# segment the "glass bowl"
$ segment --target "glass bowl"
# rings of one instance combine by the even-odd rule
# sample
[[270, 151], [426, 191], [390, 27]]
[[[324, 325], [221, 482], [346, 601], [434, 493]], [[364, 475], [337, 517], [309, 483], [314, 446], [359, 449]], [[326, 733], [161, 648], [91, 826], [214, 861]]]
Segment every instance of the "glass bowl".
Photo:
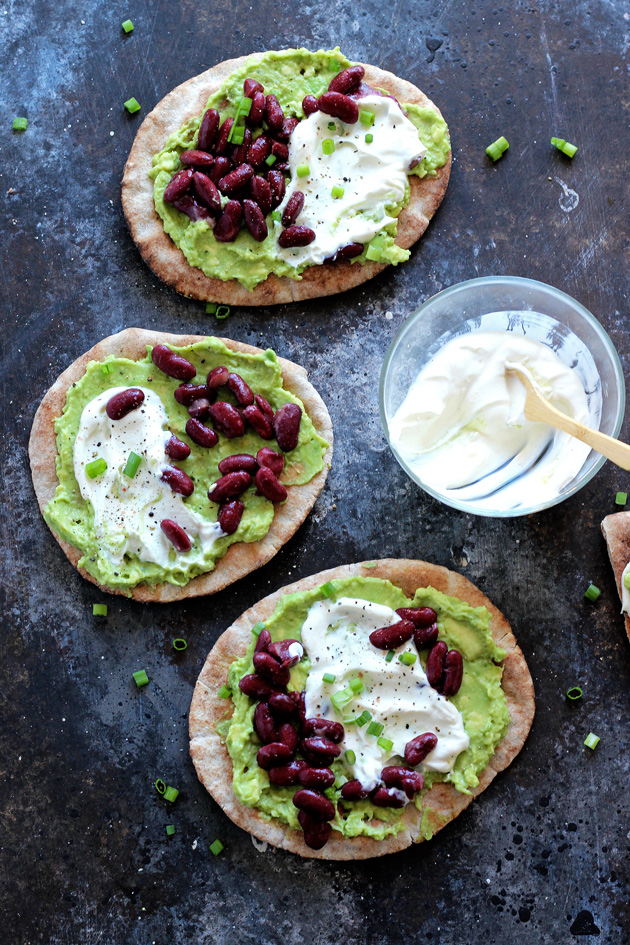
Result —
[[592, 314], [577, 301], [561, 291], [538, 281], [512, 276], [494, 276], [473, 279], [446, 289], [424, 302], [404, 323], [388, 349], [381, 372], [379, 393], [381, 420], [390, 448], [407, 475], [430, 495], [451, 507], [477, 515], [506, 518], [535, 513], [557, 504], [573, 495], [595, 475], [605, 462], [605, 458], [594, 451], [590, 452], [577, 476], [556, 496], [538, 504], [510, 509], [479, 508], [472, 502], [458, 500], [441, 494], [423, 482], [417, 471], [411, 468], [392, 443], [389, 433], [389, 423], [419, 372], [445, 343], [463, 334], [481, 331], [514, 331], [546, 344], [581, 376], [588, 397], [591, 425], [616, 438], [622, 425], [625, 406], [625, 383], [619, 358], [609, 336]]

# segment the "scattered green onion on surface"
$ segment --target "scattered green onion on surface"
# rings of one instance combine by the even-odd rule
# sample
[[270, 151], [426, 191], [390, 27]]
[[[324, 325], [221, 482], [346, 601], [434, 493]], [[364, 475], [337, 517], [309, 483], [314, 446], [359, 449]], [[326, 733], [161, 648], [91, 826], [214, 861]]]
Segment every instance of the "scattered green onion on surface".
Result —
[[217, 838], [210, 846], [210, 850], [214, 856], [218, 856], [224, 849], [223, 843]]
[[93, 604], [93, 616], [107, 616], [108, 609], [107, 605], [103, 604]]
[[232, 139], [232, 143], [238, 146], [239, 145], [243, 144], [244, 138], [244, 127], [237, 127], [233, 129]]
[[333, 131], [335, 131], [337, 127], [335, 122], [334, 121], [330, 121], [329, 123], [328, 121], [328, 130]]
[[393, 747], [393, 741], [389, 739], [384, 737], [380, 737], [377, 741], [377, 745], [386, 751], [390, 751]]
[[387, 662], [391, 662], [393, 659], [395, 655], [395, 651], [393, 650], [389, 650], [387, 654], [386, 659]]
[[[343, 786], [343, 784], [347, 783], [348, 779], [341, 773], [335, 780], [333, 786], [334, 788], [339, 789]], [[334, 800], [334, 794], [332, 798]]]
[[600, 589], [594, 585], [590, 584], [585, 593], [585, 598], [592, 602], [596, 601], [599, 597], [601, 593]]
[[132, 97], [124, 102], [124, 108], [131, 114], [138, 112], [141, 108], [141, 106], [134, 97]]
[[362, 109], [359, 113], [359, 117], [360, 123], [366, 126], [370, 126], [374, 124], [375, 118], [375, 113], [366, 109]]
[[417, 655], [408, 651], [406, 651], [399, 655], [398, 660], [403, 664], [407, 666], [413, 665], [416, 661]]
[[225, 699], [230, 698], [232, 694], [231, 690], [228, 686], [224, 684], [218, 689], [217, 694], [218, 698]]
[[591, 749], [595, 749], [598, 744], [600, 740], [599, 736], [598, 736], [591, 732], [584, 741], [585, 746]]
[[149, 679], [147, 675], [145, 670], [141, 670], [133, 673], [133, 678], [137, 686], [141, 687], [149, 683]]
[[310, 172], [309, 164], [301, 164], [296, 167], [296, 173], [298, 178], [303, 178], [309, 176]]
[[121, 24], [123, 29], [125, 33], [129, 33], [134, 30], [134, 25], [130, 19], [127, 19]]
[[12, 126], [13, 131], [25, 131], [27, 128], [28, 122], [27, 118], [23, 117], [17, 117], [13, 119]]
[[261, 622], [258, 622], [252, 626], [252, 633], [257, 637], [259, 636], [263, 629], [265, 629], [265, 624]]
[[166, 835], [168, 836], [172, 836], [175, 834], [176, 830], [175, 825], [166, 825]]
[[351, 749], [345, 750], [345, 758], [347, 762], [351, 765], [355, 764], [356, 760], [356, 753]]
[[324, 673], [322, 678], [324, 682], [329, 683], [334, 683], [336, 678], [337, 677], [333, 674], [329, 673]]
[[101, 369], [103, 374], [107, 374], [112, 373], [112, 368], [110, 364], [106, 363], [102, 364]]
[[627, 504], [627, 500], [628, 496], [627, 492], [617, 492], [615, 499], [615, 504], [620, 506], [624, 506]]
[[276, 155], [270, 154], [265, 160], [266, 164], [271, 167], [272, 165], [276, 163], [277, 159]]
[[353, 692], [357, 694], [361, 693], [364, 689], [364, 684], [361, 679], [356, 678], [349, 681], [349, 685]]
[[85, 472], [90, 479], [94, 479], [103, 474], [107, 468], [107, 464], [105, 460], [100, 457], [85, 465]]
[[172, 803], [176, 800], [179, 794], [179, 790], [171, 786], [167, 786], [163, 794], [164, 799]]
[[227, 305], [219, 305], [216, 310], [215, 317], [220, 320], [226, 319], [230, 314], [230, 307]]
[[365, 709], [361, 714], [356, 720], [356, 723], [360, 726], [367, 724], [371, 719], [371, 713]]
[[331, 193], [333, 198], [336, 199], [343, 197], [345, 189], [339, 185], [333, 185]]
[[167, 786], [163, 779], [159, 778], [155, 782], [155, 787], [158, 793], [163, 796], [166, 790]]
[[509, 144], [505, 137], [501, 136], [485, 149], [488, 157], [494, 162], [500, 159], [509, 148]]
[[253, 99], [247, 96], [242, 96], [239, 103], [238, 108], [238, 116], [242, 115], [246, 116], [250, 113], [253, 101]]
[[336, 711], [339, 711], [351, 702], [356, 694], [353, 691], [349, 686], [332, 694], [330, 701]]
[[580, 699], [583, 694], [582, 689], [578, 686], [573, 686], [567, 690], [566, 695], [569, 699], [574, 701]]
[[368, 735], [380, 736], [384, 729], [384, 725], [375, 721], [371, 721], [366, 731]]
[[552, 137], [550, 143], [564, 154], [570, 158], [573, 158], [578, 149], [577, 146], [574, 145], [561, 138]]
[[334, 141], [330, 137], [322, 140], [322, 150], [324, 154], [329, 155], [333, 153], [335, 149]]
[[342, 716], [342, 722], [344, 726], [358, 723], [357, 722], [359, 717], [355, 716]]
[[327, 582], [321, 586], [320, 590], [326, 597], [331, 598], [335, 596], [336, 592], [333, 582]]
[[218, 306], [218, 303], [214, 302], [207, 302], [206, 305], [206, 314], [215, 314], [217, 310]]
[[365, 142], [370, 145], [373, 141], [373, 134], [368, 132], [365, 136]]
[[135, 476], [142, 461], [142, 457], [132, 451], [131, 451], [123, 471], [123, 474], [129, 478], [133, 479]]
[[380, 260], [380, 247], [374, 246], [371, 244], [369, 244], [366, 253], [366, 258], [372, 261], [376, 261]]
[[187, 649], [187, 642], [182, 638], [174, 638], [172, 644], [174, 650], [181, 652]]

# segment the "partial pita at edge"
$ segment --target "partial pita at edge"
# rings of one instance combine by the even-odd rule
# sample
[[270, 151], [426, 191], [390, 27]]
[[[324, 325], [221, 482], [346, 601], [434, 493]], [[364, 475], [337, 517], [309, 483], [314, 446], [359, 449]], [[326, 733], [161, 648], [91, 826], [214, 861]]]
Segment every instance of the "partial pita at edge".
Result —
[[[606, 541], [609, 557], [615, 576], [620, 599], [622, 599], [622, 590], [621, 581], [623, 572], [630, 559], [630, 511], [623, 511], [606, 516], [601, 523], [602, 532]], [[624, 613], [625, 629], [630, 641], [630, 617]]]

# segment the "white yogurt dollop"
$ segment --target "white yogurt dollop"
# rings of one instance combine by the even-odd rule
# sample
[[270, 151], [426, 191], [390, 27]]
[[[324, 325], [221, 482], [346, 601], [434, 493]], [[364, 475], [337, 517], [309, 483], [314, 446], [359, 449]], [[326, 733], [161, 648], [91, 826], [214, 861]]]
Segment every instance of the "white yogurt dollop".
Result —
[[[354, 242], [366, 244], [385, 226], [396, 219], [387, 214], [386, 207], [400, 202], [404, 197], [410, 163], [415, 158], [423, 159], [427, 150], [419, 139], [417, 128], [403, 114], [398, 104], [390, 98], [371, 94], [358, 101], [359, 110], [373, 112], [375, 119], [371, 127], [358, 122], [350, 126], [319, 111], [298, 123], [291, 137], [289, 160], [291, 179], [279, 210], [280, 214], [296, 189], [304, 193], [304, 206], [294, 223], [309, 227], [316, 233], [316, 239], [309, 246], [287, 249], [277, 247], [277, 253], [291, 265], [320, 264], [342, 247]], [[323, 152], [322, 141], [332, 139], [335, 149], [329, 156]], [[297, 169], [301, 165], [309, 166], [309, 176], [298, 177]], [[343, 187], [343, 197], [332, 197], [332, 187]], [[366, 133], [374, 138], [370, 143], [366, 142]]]
[[[453, 769], [457, 756], [469, 746], [469, 738], [465, 731], [462, 716], [453, 703], [430, 687], [419, 658], [412, 666], [402, 665], [397, 656], [406, 649], [415, 652], [415, 648], [407, 644], [398, 648], [393, 659], [387, 663], [385, 651], [376, 648], [369, 642], [369, 633], [401, 620], [392, 608], [363, 600], [343, 597], [334, 602], [320, 600], [311, 606], [301, 631], [304, 648], [311, 663], [305, 690], [306, 716], [343, 721], [329, 700], [332, 694], [349, 686], [351, 680], [360, 679], [365, 687], [343, 711], [343, 715], [355, 717], [368, 710], [372, 720], [385, 726], [381, 735], [394, 743], [388, 751], [378, 745], [377, 736], [368, 734], [368, 725], [349, 724], [345, 726], [343, 751], [352, 750], [356, 756], [355, 764], [347, 764], [350, 778], [357, 778], [369, 791], [377, 785], [382, 769], [396, 756], [403, 757], [405, 745], [416, 736], [428, 732], [438, 735], [438, 744], [421, 765], [422, 769], [448, 774]], [[324, 673], [335, 675], [334, 684], [323, 681]]]
[[[118, 387], [102, 392], [84, 407], [74, 448], [74, 472], [83, 498], [91, 504], [94, 514], [94, 528], [102, 553], [115, 565], [122, 565], [125, 555], [135, 555], [143, 561], [153, 562], [165, 568], [173, 565], [176, 555], [181, 555], [186, 567], [198, 561], [202, 562], [206, 553], [223, 533], [218, 523], [213, 523], [202, 518], [160, 478], [162, 470], [171, 463], [165, 453], [165, 447], [172, 435], [167, 426], [168, 418], [160, 397], [153, 390], [142, 388], [146, 398], [141, 406], [119, 420], [111, 420], [106, 414], [106, 404], [113, 395], [128, 388]], [[173, 520], [186, 532], [193, 543], [191, 550], [183, 554], [177, 552], [161, 530], [160, 524], [165, 519]], [[85, 466], [97, 458], [105, 459], [108, 467], [103, 474], [93, 479], [87, 477]], [[129, 478], [123, 472], [131, 451], [143, 458], [134, 478]]]

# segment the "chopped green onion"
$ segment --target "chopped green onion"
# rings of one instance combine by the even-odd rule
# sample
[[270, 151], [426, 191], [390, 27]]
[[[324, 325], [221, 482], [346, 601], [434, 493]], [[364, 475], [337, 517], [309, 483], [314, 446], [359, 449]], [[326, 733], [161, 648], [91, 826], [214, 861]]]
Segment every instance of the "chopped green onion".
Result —
[[365, 142], [370, 145], [373, 141], [373, 134], [368, 132], [365, 136]]
[[226, 685], [222, 685], [217, 693], [218, 698], [225, 699], [230, 698], [232, 694], [231, 689]]
[[107, 468], [107, 462], [102, 458], [97, 458], [97, 459], [85, 465], [85, 472], [90, 479], [94, 479], [103, 474]]
[[577, 700], [581, 698], [583, 693], [581, 688], [578, 686], [574, 686], [567, 690], [566, 696], [571, 700]]
[[224, 849], [224, 846], [220, 840], [216, 839], [210, 846], [210, 850], [214, 856], [218, 856]]
[[371, 719], [371, 714], [369, 711], [365, 710], [356, 720], [357, 725], [362, 726], [368, 723]]
[[142, 461], [142, 457], [132, 451], [131, 451], [124, 469], [123, 474], [129, 478], [133, 479], [135, 476]]
[[259, 636], [263, 629], [265, 629], [265, 624], [261, 622], [257, 622], [257, 623], [253, 625], [251, 632], [257, 637]]
[[627, 500], [628, 496], [627, 492], [617, 492], [615, 500], [615, 504], [620, 506], [624, 506], [627, 504]]
[[336, 593], [336, 589], [333, 582], [327, 582], [320, 587], [321, 594], [322, 592], [326, 597], [330, 598], [334, 597]]
[[501, 136], [485, 149], [488, 156], [495, 162], [505, 153], [509, 147], [509, 144], [505, 137]]
[[600, 589], [591, 583], [585, 593], [585, 598], [592, 602], [596, 601], [599, 597], [601, 593]]
[[598, 744], [600, 740], [600, 737], [591, 732], [588, 735], [584, 742], [585, 746], [591, 749], [595, 749]]
[[352, 690], [355, 694], [362, 692], [365, 688], [363, 683], [360, 679], [357, 678], [350, 680], [349, 685]]
[[567, 156], [572, 158], [578, 150], [577, 146], [574, 145], [561, 138], [553, 137], [551, 139], [551, 144]]
[[168, 836], [172, 836], [175, 834], [176, 830], [175, 825], [166, 825], [166, 835]]
[[112, 373], [112, 369], [111, 365], [107, 363], [103, 363], [101, 367], [102, 373], [107, 374]]
[[[122, 28], [127, 34], [133, 31], [134, 27], [133, 23], [129, 18], [122, 23]], [[168, 828], [167, 831], [168, 833]]]
[[167, 788], [166, 783], [159, 777], [155, 782], [155, 787], [158, 793], [163, 796]]
[[358, 720], [359, 717], [355, 716], [343, 716], [342, 719], [344, 726], [347, 725], [356, 724]]
[[391, 662], [393, 659], [395, 655], [395, 651], [393, 650], [389, 650], [387, 654], [386, 659], [387, 662]]
[[206, 305], [206, 314], [215, 314], [217, 310], [218, 306], [218, 303], [214, 302], [207, 302]]
[[337, 789], [341, 788], [348, 780], [342, 773], [334, 781], [333, 787]]
[[337, 677], [333, 674], [329, 673], [325, 673], [322, 678], [324, 682], [329, 683], [334, 683], [336, 678]]
[[366, 731], [368, 735], [380, 736], [384, 729], [384, 725], [375, 721], [371, 721]]
[[377, 566], [377, 562], [366, 562], [361, 565], [365, 569], [375, 569]]
[[328, 130], [333, 131], [337, 130], [337, 126], [334, 121], [330, 121], [329, 123], [328, 121]]
[[93, 616], [107, 616], [108, 609], [107, 605], [103, 604], [93, 604]]
[[182, 638], [175, 638], [172, 643], [173, 647], [176, 651], [181, 652], [187, 649], [187, 642]]
[[345, 758], [347, 762], [351, 765], [355, 764], [356, 760], [356, 755], [354, 751], [348, 748], [345, 753]]
[[362, 109], [359, 113], [359, 119], [361, 124], [368, 126], [374, 125], [375, 117], [375, 113], [368, 110]]
[[366, 259], [373, 261], [379, 261], [381, 257], [381, 246], [374, 246], [371, 244], [369, 244], [366, 253]]
[[215, 313], [215, 317], [220, 320], [226, 319], [230, 314], [230, 307], [227, 305], [219, 305]]
[[16, 131], [25, 131], [27, 128], [28, 122], [27, 118], [23, 117], [17, 117], [13, 119], [12, 125], [12, 129]]
[[134, 97], [124, 102], [124, 106], [130, 114], [134, 114], [141, 109], [141, 106]]
[[253, 99], [246, 96], [242, 96], [237, 109], [237, 113], [239, 116], [244, 115], [244, 116], [249, 115], [252, 107]]
[[408, 651], [401, 653], [398, 658], [401, 663], [407, 666], [411, 666], [415, 663], [418, 655]]
[[380, 737], [377, 741], [377, 745], [382, 748], [386, 751], [390, 751], [393, 747], [393, 742], [389, 739], [384, 737]]
[[232, 144], [239, 145], [243, 144], [244, 138], [244, 127], [234, 127], [232, 137]]
[[331, 702], [336, 711], [339, 711], [347, 705], [353, 700], [355, 694], [349, 686], [343, 689], [338, 691], [331, 696]]
[[272, 166], [276, 163], [277, 159], [276, 155], [271, 154], [266, 158], [265, 162], [268, 166]]
[[271, 215], [273, 220], [277, 222], [281, 222], [281, 215], [280, 211], [276, 210], [274, 210]]
[[145, 670], [141, 670], [133, 673], [133, 677], [135, 682], [138, 687], [141, 687], [149, 683], [149, 679]]
[[296, 173], [299, 178], [303, 178], [309, 176], [310, 172], [309, 165], [305, 164], [301, 164], [296, 167]]
[[176, 800], [179, 794], [179, 790], [171, 786], [167, 786], [163, 794], [164, 799], [172, 803]]
[[345, 189], [339, 185], [334, 185], [331, 192], [334, 199], [337, 199], [343, 197]]
[[335, 150], [335, 146], [334, 142], [331, 138], [327, 138], [322, 141], [322, 150], [325, 155], [331, 155]]

